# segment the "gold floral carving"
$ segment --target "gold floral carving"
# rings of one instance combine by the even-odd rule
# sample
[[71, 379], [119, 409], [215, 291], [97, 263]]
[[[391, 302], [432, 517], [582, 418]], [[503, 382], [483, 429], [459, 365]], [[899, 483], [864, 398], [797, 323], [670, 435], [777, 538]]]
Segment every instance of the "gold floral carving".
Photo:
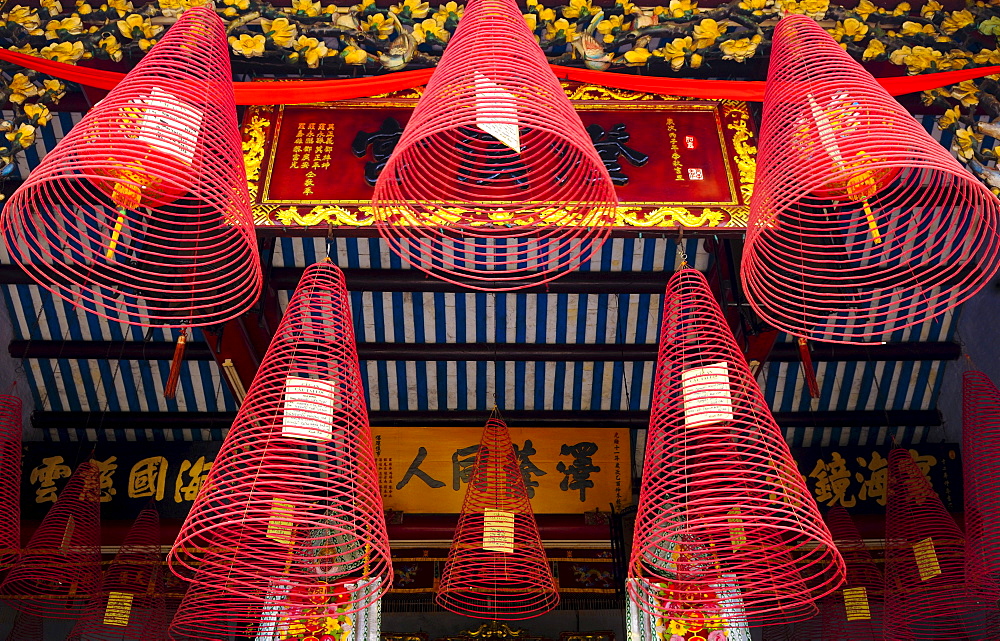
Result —
[[569, 100], [607, 100], [630, 101], [666, 100], [678, 100], [678, 96], [672, 96], [599, 86], [573, 83], [563, 81], [562, 86]]
[[692, 213], [689, 209], [682, 207], [661, 207], [647, 212], [638, 207], [619, 207], [616, 216], [616, 225], [634, 227], [672, 227], [676, 225], [687, 227], [719, 226], [726, 214], [722, 211], [705, 208], [699, 213]]
[[[307, 214], [300, 214], [298, 208], [290, 207], [277, 211], [276, 218], [281, 225], [292, 225], [308, 227], [324, 223], [347, 226], [367, 226], [373, 224], [375, 218], [370, 215], [362, 219], [361, 215], [366, 212], [356, 210], [352, 211], [339, 206], [327, 206], [321, 205], [313, 207]], [[367, 206], [359, 210], [371, 210]]]
[[726, 101], [723, 106], [723, 113], [726, 118], [733, 120], [727, 126], [733, 133], [732, 142], [735, 152], [734, 160], [737, 166], [739, 177], [741, 193], [744, 203], [749, 203], [752, 195], [755, 181], [757, 147], [747, 143], [753, 140], [753, 134], [749, 127], [750, 114], [748, 106], [744, 102]]
[[257, 183], [260, 176], [260, 167], [264, 157], [264, 150], [266, 139], [266, 132], [270, 125], [270, 121], [253, 114], [244, 129], [246, 138], [242, 144], [245, 170], [252, 201], [256, 197], [258, 188]]

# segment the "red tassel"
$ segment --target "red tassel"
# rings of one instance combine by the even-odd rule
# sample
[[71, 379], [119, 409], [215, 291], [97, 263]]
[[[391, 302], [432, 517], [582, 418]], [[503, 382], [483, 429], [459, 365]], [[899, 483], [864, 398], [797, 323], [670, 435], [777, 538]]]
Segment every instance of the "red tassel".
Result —
[[183, 361], [186, 348], [187, 331], [185, 329], [178, 338], [176, 343], [175, 350], [171, 364], [171, 368], [165, 385], [163, 394], [165, 399], [173, 399], [176, 395], [176, 390], [179, 379], [181, 364]]
[[798, 337], [797, 342], [802, 363], [802, 368], [811, 398], [819, 398], [820, 395], [819, 388], [815, 373], [815, 369], [811, 359], [811, 355], [808, 342], [804, 337]]

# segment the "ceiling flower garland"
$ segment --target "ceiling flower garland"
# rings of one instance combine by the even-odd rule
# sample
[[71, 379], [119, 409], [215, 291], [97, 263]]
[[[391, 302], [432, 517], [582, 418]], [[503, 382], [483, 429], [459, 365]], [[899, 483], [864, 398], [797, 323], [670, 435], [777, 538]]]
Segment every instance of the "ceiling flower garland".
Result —
[[[712, 9], [701, 9], [695, 0], [670, 0], [665, 6], [641, 7], [628, 0], [601, 9], [590, 0], [571, 0], [563, 6], [545, 6], [541, 0], [527, 0], [525, 19], [552, 63], [601, 70], [630, 68], [653, 74], [687, 73], [723, 61], [742, 63], [768, 53], [775, 20], [787, 14], [804, 14], [820, 21], [847, 52], [862, 62], [887, 61], [915, 74], [1000, 64], [1000, 0], [969, 2], [963, 10], [946, 10], [935, 0], [914, 6], [904, 1], [893, 8], [881, 8], [867, 0], [850, 9], [824, 0], [736, 0]], [[321, 0], [292, 0], [291, 7], [278, 7], [255, 0], [219, 0], [216, 10], [225, 18], [234, 65], [282, 76], [314, 75], [347, 76], [434, 66], [461, 18], [465, 7], [453, 0], [434, 6], [420, 0], [405, 0], [387, 7], [368, 0], [352, 5], [323, 4]], [[59, 0], [41, 0], [38, 9], [16, 5], [0, 15], [0, 47], [72, 64], [86, 59], [133, 60], [147, 51], [186, 8], [204, 3], [200, 0], [160, 0], [136, 7], [131, 0], [110, 0], [100, 5], [82, 0], [63, 6]], [[944, 111], [938, 125], [954, 131], [954, 150], [967, 165], [996, 191], [1000, 191], [1000, 171], [990, 166], [997, 154], [981, 147], [983, 140], [1000, 133], [1000, 123], [977, 123], [973, 116], [977, 107], [1000, 119], [1000, 84], [995, 76], [925, 92], [923, 99]], [[0, 168], [10, 164], [17, 153], [33, 143], [36, 129], [49, 121], [48, 107], [66, 91], [62, 83], [5, 63], [0, 96], [13, 104], [14, 118], [0, 122]]]

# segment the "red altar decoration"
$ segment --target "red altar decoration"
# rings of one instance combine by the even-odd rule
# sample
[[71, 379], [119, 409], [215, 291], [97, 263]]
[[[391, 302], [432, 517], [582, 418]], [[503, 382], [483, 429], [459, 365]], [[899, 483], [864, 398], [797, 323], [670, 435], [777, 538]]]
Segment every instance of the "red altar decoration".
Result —
[[101, 579], [100, 526], [100, 479], [97, 466], [92, 461], [85, 461], [74, 472], [25, 548], [0, 585], [0, 597], [17, 610], [47, 618], [74, 619], [80, 615], [89, 598], [97, 588]]
[[102, 316], [130, 324], [167, 327], [214, 325], [239, 315], [255, 302], [261, 285], [261, 273], [251, 215], [231, 81], [228, 50], [223, 23], [209, 6], [188, 10], [116, 88], [85, 116], [42, 161], [5, 205], [0, 222], [9, 253], [39, 285], [72, 304]]
[[21, 520], [20, 499], [22, 448], [22, 406], [20, 398], [10, 395], [0, 395], [0, 514], [4, 515], [0, 522], [0, 564], [7, 565], [15, 560], [20, 551]]
[[610, 234], [618, 201], [609, 173], [513, 0], [471, 0], [401, 137], [376, 184], [372, 203], [378, 229], [391, 248], [411, 265], [444, 280], [471, 279], [476, 290], [511, 290], [549, 281], [584, 262]]
[[308, 266], [287, 308], [241, 408], [168, 556], [171, 568], [179, 577], [190, 577], [207, 588], [227, 592], [261, 608], [280, 600], [304, 619], [323, 619], [330, 612], [346, 613], [368, 607], [390, 588], [392, 577], [389, 548], [344, 274], [330, 261]]
[[703, 275], [686, 266], [674, 275], [667, 287], [644, 468], [629, 575], [637, 581], [628, 581], [630, 595], [642, 609], [653, 615], [682, 622], [696, 616], [720, 617], [754, 626], [806, 618], [816, 611], [812, 603], [833, 592], [845, 578], [843, 561], [796, 466], [785, 441]]
[[986, 375], [978, 371], [966, 371], [963, 375], [962, 449], [965, 516], [965, 531], [967, 542], [966, 576], [969, 588], [977, 597], [995, 605], [1000, 597], [1000, 492], [1000, 474], [997, 469], [1000, 462], [1000, 392]]
[[166, 629], [158, 629], [163, 623], [166, 607], [161, 572], [159, 515], [155, 508], [150, 507], [141, 512], [127, 534], [117, 554], [105, 573], [98, 589], [91, 597], [86, 614], [76, 623], [67, 641], [154, 641], [165, 638]]
[[826, 521], [834, 541], [844, 560], [846, 569], [846, 581], [834, 597], [837, 601], [833, 616], [837, 626], [827, 626], [840, 633], [840, 638], [848, 638], [854, 641], [875, 641], [882, 638], [883, 624], [883, 591], [884, 583], [882, 574], [876, 565], [850, 514], [842, 506], [834, 506], [827, 512]]
[[437, 592], [436, 600], [439, 606], [453, 612], [474, 618], [494, 620], [523, 620], [544, 614], [559, 605], [559, 595], [539, 534], [521, 469], [507, 426], [495, 412], [487, 422], [476, 456], [459, 520]]
[[885, 565], [885, 639], [941, 639], [965, 635], [958, 632], [969, 622], [969, 616], [975, 606], [970, 601], [964, 578], [965, 538], [909, 452], [901, 447], [890, 452], [888, 470]]
[[989, 282], [1000, 263], [1000, 201], [944, 148], [811, 18], [793, 15], [784, 17], [775, 28], [763, 114], [756, 180], [741, 271], [752, 308], [770, 325], [808, 339], [860, 343], [883, 339], [896, 330], [924, 322], [958, 306]]

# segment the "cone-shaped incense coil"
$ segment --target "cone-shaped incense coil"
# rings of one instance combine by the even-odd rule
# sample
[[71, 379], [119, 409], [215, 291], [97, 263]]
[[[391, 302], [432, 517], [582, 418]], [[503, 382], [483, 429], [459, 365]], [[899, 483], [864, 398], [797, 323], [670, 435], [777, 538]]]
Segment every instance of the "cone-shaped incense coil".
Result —
[[22, 406], [19, 397], [8, 395], [0, 395], [0, 513], [3, 517], [0, 521], [0, 565], [7, 565], [15, 560], [20, 550], [20, 502], [22, 455], [21, 445], [22, 439]]
[[827, 511], [826, 520], [834, 540], [844, 559], [846, 568], [846, 581], [834, 598], [836, 602], [835, 617], [838, 626], [837, 631], [844, 637], [859, 641], [874, 641], [881, 639], [883, 628], [883, 576], [873, 559], [852, 518], [842, 506], [836, 506]]
[[484, 429], [451, 548], [443, 570], [436, 598], [438, 605], [453, 612], [476, 618], [495, 620], [521, 620], [544, 614], [558, 605], [559, 595], [542, 545], [519, 462], [506, 425], [498, 415], [493, 414]]
[[970, 589], [981, 599], [996, 604], [1000, 598], [1000, 470], [1000, 392], [984, 373], [977, 371], [968, 371], [963, 374], [963, 407], [962, 446], [965, 516], [965, 532], [967, 539], [966, 577]]
[[975, 624], [977, 605], [970, 600], [964, 577], [965, 551], [964, 536], [908, 450], [897, 448], [890, 453], [888, 470], [885, 567], [885, 638], [894, 640], [964, 638]]
[[80, 616], [89, 599], [97, 589], [101, 580], [100, 525], [100, 479], [98, 469], [94, 463], [88, 461], [81, 464], [69, 479], [22, 553], [0, 585], [0, 597], [18, 610], [47, 618], [74, 619]]
[[793, 14], [782, 19], [775, 28], [763, 112], [756, 179], [741, 271], [751, 305], [770, 325], [814, 340], [856, 342], [882, 340], [893, 331], [929, 320], [960, 304], [986, 285], [998, 267], [998, 202], [995, 196], [936, 141], [900, 105], [811, 18]]
[[144, 326], [214, 325], [241, 314], [255, 302], [262, 281], [237, 122], [224, 24], [210, 7], [193, 7], [185, 13], [130, 73], [63, 138], [4, 205], [0, 225], [11, 257], [40, 285], [74, 305], [111, 319]]
[[39, 616], [22, 611], [20, 611], [15, 614], [14, 624], [11, 630], [6, 637], [6, 641], [44, 641], [43, 630], [43, 621]]
[[[309, 266], [291, 299], [241, 409], [183, 526], [168, 557], [173, 571], [182, 577], [196, 575], [209, 589], [225, 591], [263, 606], [282, 594], [345, 606], [347, 611], [365, 608], [378, 600], [391, 584], [392, 574], [387, 536], [344, 273], [330, 262]], [[347, 592], [345, 584], [357, 586]]]
[[687, 620], [692, 610], [715, 610], [720, 616], [744, 617], [750, 627], [806, 618], [816, 612], [813, 603], [838, 588], [844, 577], [843, 562], [793, 460], [786, 443], [703, 275], [687, 266], [674, 275], [667, 287], [641, 492], [628, 576], [647, 581], [629, 581], [632, 592], [651, 585], [667, 596], [632, 594], [639, 606], [664, 619]]
[[549, 281], [586, 260], [610, 235], [618, 202], [610, 176], [514, 0], [471, 0], [439, 63], [376, 184], [372, 203], [378, 228], [392, 249], [411, 265], [443, 279], [481, 290], [510, 290]]
[[86, 612], [74, 627], [66, 641], [150, 641], [157, 637], [155, 628], [160, 624], [165, 610], [165, 596], [161, 579], [160, 534], [159, 517], [155, 508], [147, 508], [140, 513], [103, 577], [100, 586], [91, 599]]

